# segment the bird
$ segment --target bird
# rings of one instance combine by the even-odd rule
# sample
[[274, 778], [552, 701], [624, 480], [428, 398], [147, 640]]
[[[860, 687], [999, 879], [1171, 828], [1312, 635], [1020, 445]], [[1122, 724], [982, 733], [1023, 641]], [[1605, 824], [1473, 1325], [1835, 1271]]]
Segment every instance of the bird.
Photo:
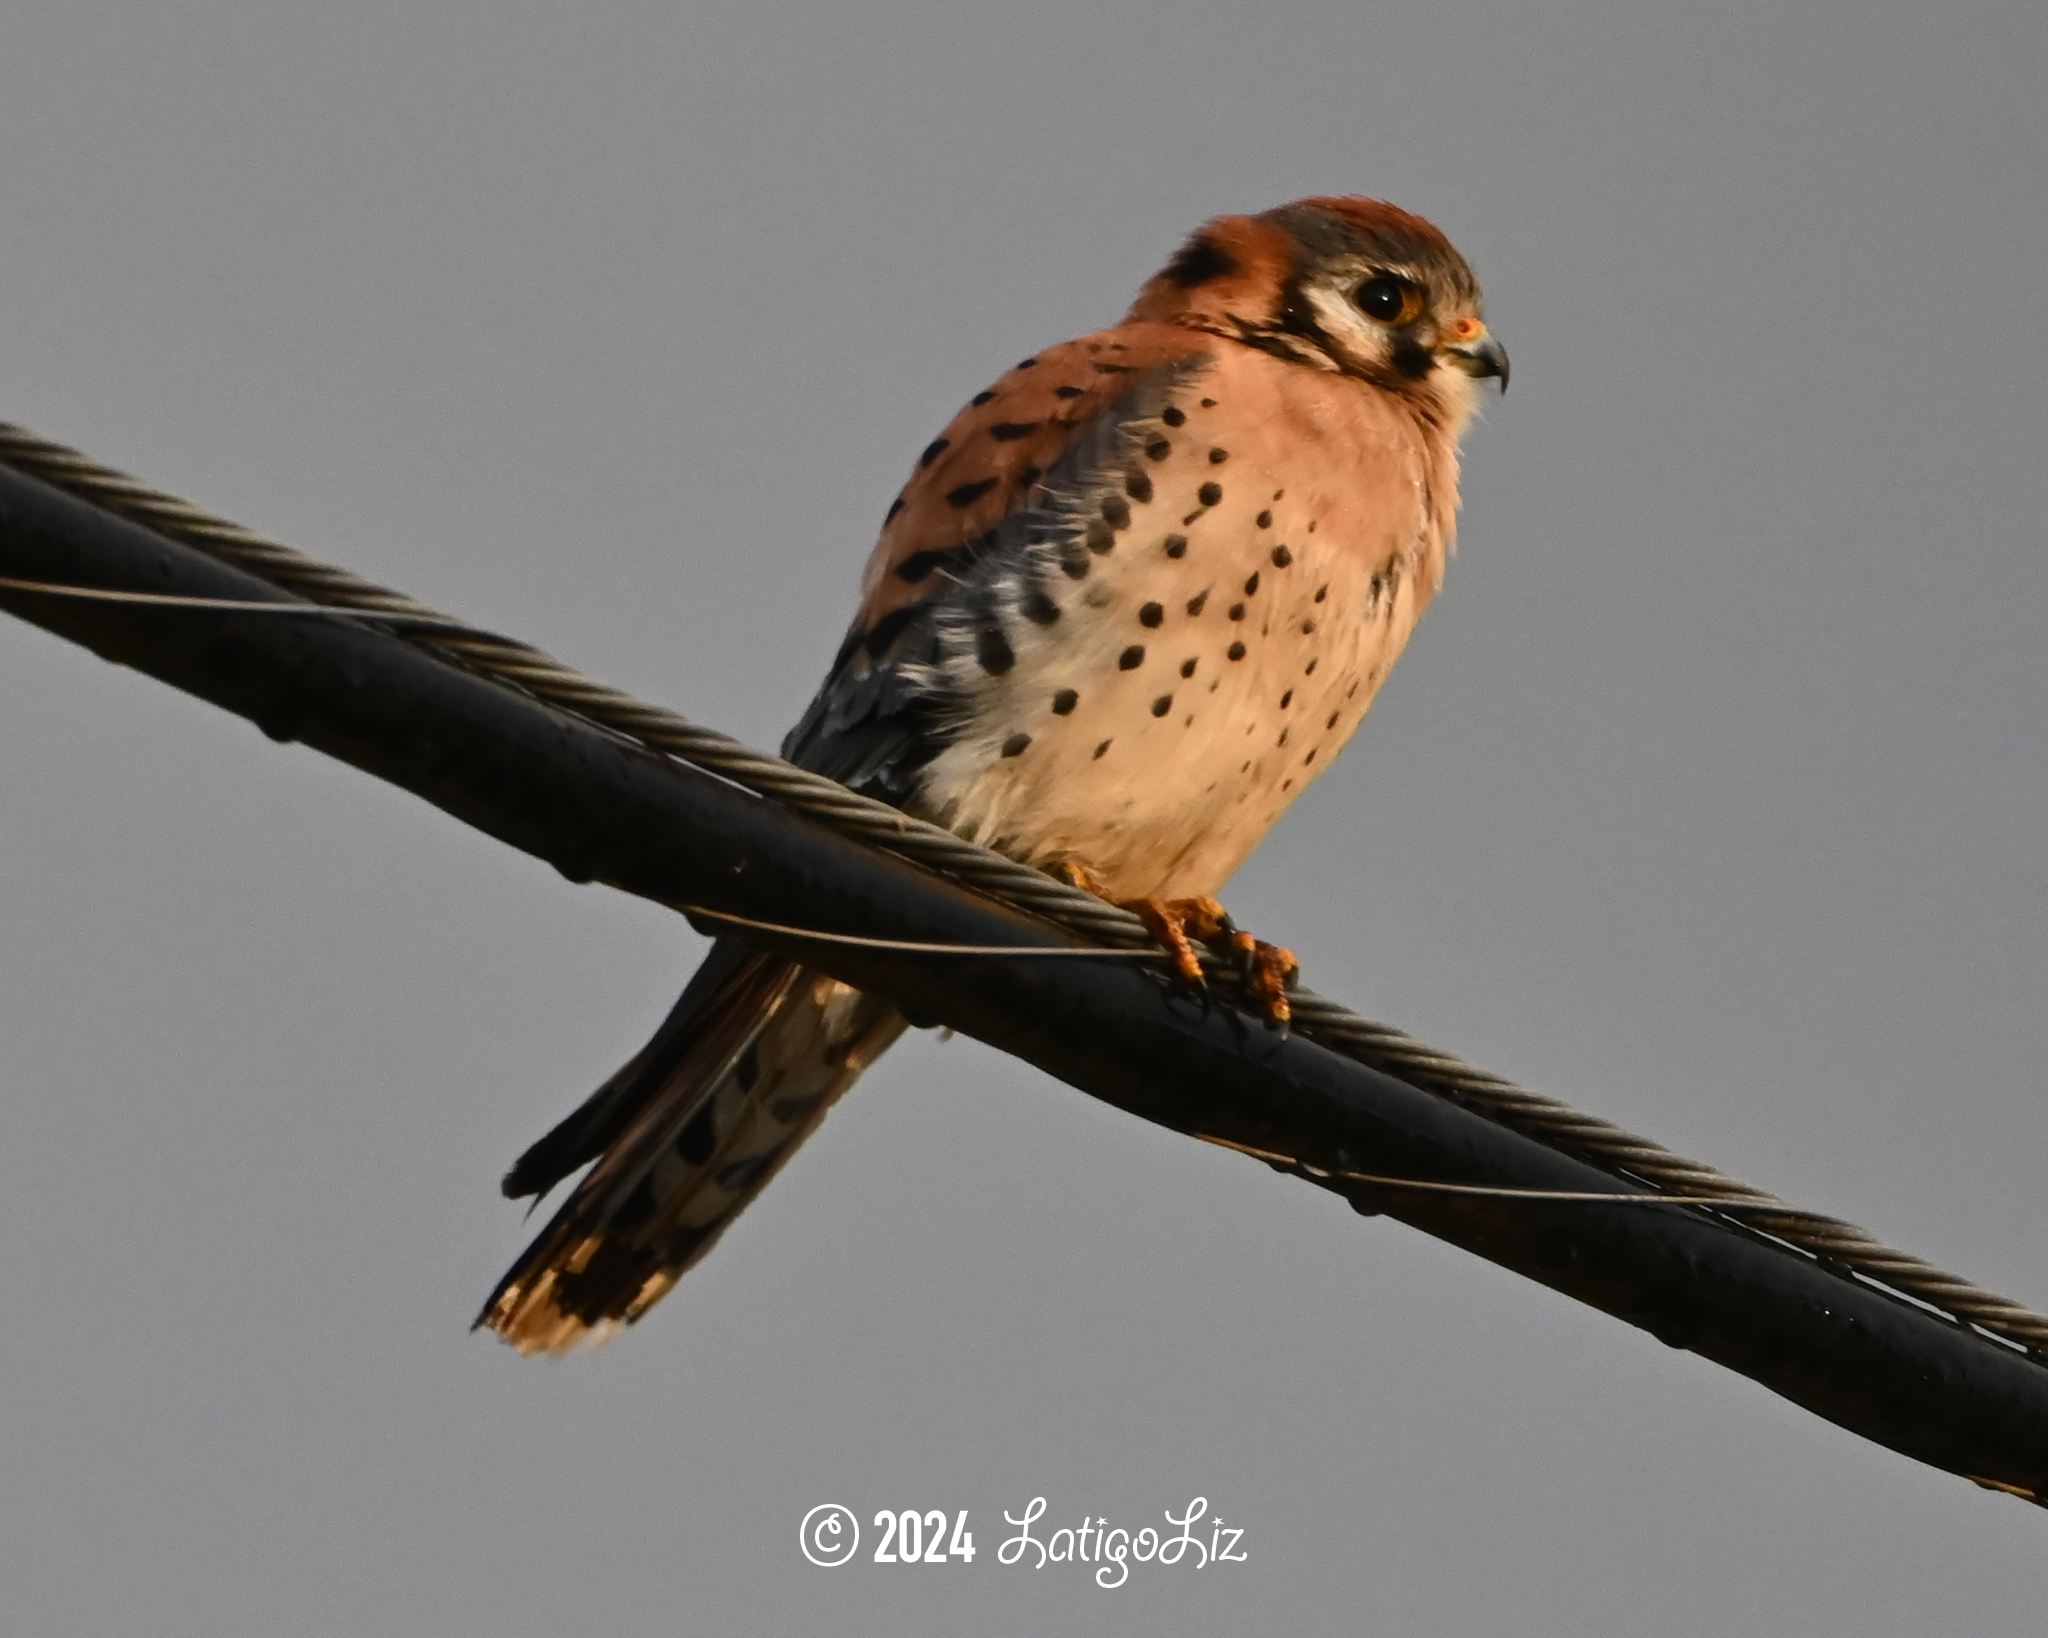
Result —
[[[1145, 285], [1122, 322], [1028, 356], [975, 396], [923, 451], [888, 511], [861, 582], [859, 607], [820, 689], [782, 746], [786, 759], [1140, 911], [1188, 978], [1199, 978], [1192, 942], [1221, 940], [1244, 956], [1270, 1019], [1284, 1019], [1292, 955], [1237, 932], [1213, 897], [1281, 815], [1350, 739], [1439, 587], [1456, 539], [1460, 444], [1488, 380], [1506, 389], [1509, 359], [1485, 324], [1480, 283], [1445, 235], [1425, 219], [1375, 198], [1332, 195], [1206, 222]], [[908, 1026], [895, 1006], [797, 962], [722, 935], [649, 1043], [511, 1167], [503, 1193], [538, 1200], [580, 1168], [590, 1168], [490, 1296], [477, 1322], [524, 1353], [560, 1354], [641, 1319], [764, 1188], [849, 1086]]]

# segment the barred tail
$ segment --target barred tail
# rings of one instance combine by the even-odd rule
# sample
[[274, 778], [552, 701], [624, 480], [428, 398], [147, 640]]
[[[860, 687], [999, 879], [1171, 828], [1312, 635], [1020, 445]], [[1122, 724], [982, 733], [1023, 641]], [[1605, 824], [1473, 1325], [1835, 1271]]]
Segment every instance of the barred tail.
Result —
[[477, 1319], [523, 1353], [560, 1353], [638, 1320], [709, 1248], [817, 1125], [833, 1103], [906, 1026], [892, 1006], [809, 969], [721, 941], [651, 1043], [575, 1113], [521, 1157], [504, 1181], [507, 1195], [541, 1194], [588, 1159], [597, 1162], [497, 1288]]

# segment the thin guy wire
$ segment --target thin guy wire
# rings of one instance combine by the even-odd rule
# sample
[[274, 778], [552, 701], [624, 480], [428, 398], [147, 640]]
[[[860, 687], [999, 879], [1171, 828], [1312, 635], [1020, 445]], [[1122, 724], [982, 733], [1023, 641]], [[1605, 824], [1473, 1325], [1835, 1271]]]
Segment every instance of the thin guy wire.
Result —
[[[659, 750], [862, 840], [1114, 949], [1151, 945], [1151, 936], [1137, 916], [937, 827], [588, 677], [524, 643], [478, 629], [158, 490], [16, 425], [0, 422], [0, 464], [238, 568], [299, 598], [412, 627], [402, 639], [651, 749]], [[1741, 1218], [1717, 1217], [1736, 1229], [1758, 1232], [1844, 1273], [1856, 1274], [2040, 1355], [2048, 1354], [2048, 1317], [1885, 1244], [1854, 1224], [1800, 1208], [1559, 1100], [1521, 1087], [1302, 988], [1289, 995], [1296, 1028], [1331, 1050], [1445, 1098], [1551, 1147], [1660, 1194], [1712, 1195], [1742, 1202]], [[1218, 963], [1210, 976], [1233, 984], [1235, 973]]]
[[1211, 1135], [1196, 1133], [1202, 1140], [1261, 1161], [1319, 1183], [1330, 1179], [1365, 1184], [1393, 1191], [1411, 1191], [1466, 1197], [1510, 1199], [1546, 1203], [1596, 1203], [1610, 1205], [1652, 1205], [1668, 1207], [1708, 1207], [1741, 1210], [1755, 1209], [1758, 1203], [1745, 1197], [1561, 1190], [1456, 1183], [1342, 1169], [1334, 1170], [1312, 1166], [1292, 1157]]
[[668, 907], [690, 916], [739, 927], [788, 936], [810, 942], [897, 952], [1009, 958], [1014, 957], [1093, 958], [1142, 963], [1163, 963], [1171, 958], [1164, 949], [1117, 949], [1080, 945], [1025, 945], [979, 944], [910, 940], [839, 933], [757, 919], [675, 901]]

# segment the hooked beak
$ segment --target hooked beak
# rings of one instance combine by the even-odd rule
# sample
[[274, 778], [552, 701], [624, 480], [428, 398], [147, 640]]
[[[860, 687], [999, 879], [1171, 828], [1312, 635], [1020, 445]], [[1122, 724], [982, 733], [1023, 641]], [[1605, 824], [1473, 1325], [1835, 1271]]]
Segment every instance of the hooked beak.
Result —
[[1507, 389], [1510, 371], [1509, 359], [1504, 348], [1481, 327], [1475, 337], [1446, 347], [1444, 351], [1449, 363], [1476, 379], [1497, 378], [1503, 395]]

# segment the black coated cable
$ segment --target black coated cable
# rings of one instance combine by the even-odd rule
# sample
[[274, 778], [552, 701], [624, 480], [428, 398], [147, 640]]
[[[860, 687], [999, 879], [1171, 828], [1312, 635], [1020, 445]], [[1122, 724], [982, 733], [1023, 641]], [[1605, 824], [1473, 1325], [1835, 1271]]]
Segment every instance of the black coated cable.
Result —
[[[19, 427], [0, 422], [0, 464], [231, 565], [317, 606], [305, 614], [344, 614], [387, 626], [405, 641], [641, 745], [668, 755], [1114, 950], [1138, 951], [1154, 942], [1137, 916], [944, 830], [590, 678], [529, 645], [476, 628], [166, 494]], [[1289, 992], [1295, 1027], [1333, 1051], [1437, 1095], [1642, 1188], [1818, 1260], [1839, 1274], [1856, 1276], [2027, 1350], [2037, 1361], [2048, 1357], [2048, 1317], [1898, 1250], [1846, 1221], [1801, 1209], [1551, 1097], [1530, 1091], [1304, 989]], [[1279, 1167], [1374, 1188], [1396, 1186], [1397, 1180], [1316, 1170], [1295, 1157], [1260, 1155]], [[1205, 963], [1213, 985], [1233, 991], [1237, 975], [1227, 963]], [[162, 601], [145, 592], [123, 600]]]

